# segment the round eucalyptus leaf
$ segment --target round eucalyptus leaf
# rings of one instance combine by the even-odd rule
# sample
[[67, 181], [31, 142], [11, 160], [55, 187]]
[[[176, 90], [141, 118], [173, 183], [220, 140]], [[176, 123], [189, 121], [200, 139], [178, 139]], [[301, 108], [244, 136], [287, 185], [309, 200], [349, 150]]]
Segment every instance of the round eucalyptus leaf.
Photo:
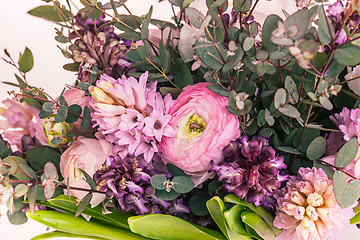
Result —
[[156, 189], [161, 190], [165, 189], [165, 184], [163, 183], [165, 183], [167, 179], [162, 175], [158, 174], [157, 174], [153, 176], [152, 176], [150, 181], [152, 186]]
[[308, 147], [306, 153], [307, 158], [314, 161], [318, 159], [323, 156], [326, 150], [326, 141], [322, 136], [318, 136], [320, 137], [315, 138]]
[[177, 176], [172, 179], [173, 184], [173, 188], [175, 192], [181, 193], [185, 193], [189, 192], [193, 189], [194, 185], [193, 181], [188, 177], [184, 176]]

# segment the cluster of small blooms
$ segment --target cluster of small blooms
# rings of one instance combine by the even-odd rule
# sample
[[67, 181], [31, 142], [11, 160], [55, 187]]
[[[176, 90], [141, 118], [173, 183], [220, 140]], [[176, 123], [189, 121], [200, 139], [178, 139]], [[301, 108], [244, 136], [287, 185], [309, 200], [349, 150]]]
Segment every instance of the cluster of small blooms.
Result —
[[[337, 38], [337, 42], [338, 44], [342, 44], [346, 42], [348, 38], [347, 34], [344, 29], [343, 24], [343, 20], [348, 8], [349, 7], [345, 5], [351, 1], [343, 1], [339, 0], [334, 3], [328, 7], [327, 11], [328, 15], [332, 21], [333, 26], [334, 26]], [[346, 27], [349, 32], [352, 32], [357, 24], [359, 17], [357, 11], [353, 11], [355, 12], [350, 16], [349, 17], [347, 24], [346, 22]], [[357, 31], [359, 30], [354, 29]], [[347, 3], [342, 3], [345, 2]]]
[[359, 144], [360, 142], [360, 110], [359, 108], [350, 110], [347, 108], [343, 108], [342, 112], [338, 113], [339, 114], [334, 114], [334, 116], [330, 116], [330, 118], [337, 126], [342, 132], [344, 134], [343, 138], [347, 141], [351, 140], [353, 137], [357, 137]]
[[256, 206], [262, 205], [268, 209], [275, 209], [275, 202], [272, 196], [275, 190], [280, 188], [281, 182], [287, 180], [288, 176], [280, 174], [280, 170], [286, 168], [286, 166], [283, 162], [283, 157], [276, 154], [275, 150], [268, 144], [268, 140], [261, 136], [257, 136], [250, 140], [245, 136], [239, 140], [231, 142], [232, 143], [223, 150], [226, 157], [226, 162], [218, 166], [213, 163], [213, 166], [210, 171], [216, 172], [219, 180], [224, 182], [225, 184], [224, 188], [229, 192], [233, 193], [243, 200], [245, 197], [248, 202], [252, 203]]
[[183, 204], [183, 200], [182, 198], [172, 201], [165, 201], [156, 196], [153, 188], [150, 183], [151, 175], [157, 173], [155, 169], [150, 170], [145, 165], [149, 166], [140, 158], [134, 157], [129, 157], [121, 158], [118, 156], [109, 156], [104, 164], [102, 168], [95, 173], [93, 177], [97, 185], [98, 190], [106, 193], [106, 197], [109, 198], [116, 197], [120, 209], [125, 212], [133, 211], [137, 214], [164, 213], [175, 215], [179, 215], [183, 213], [190, 213], [189, 208]]
[[116, 145], [114, 150], [119, 154], [122, 159], [129, 155], [139, 156], [141, 153], [149, 164], [154, 154], [158, 151], [157, 143], [161, 142], [163, 136], [174, 137], [176, 134], [174, 130], [168, 123], [171, 119], [171, 115], [165, 114], [173, 102], [169, 94], [163, 99], [160, 94], [156, 90], [156, 82], [146, 84], [148, 74], [145, 73], [140, 76], [139, 81], [132, 77], [128, 78], [125, 76], [116, 80], [107, 75], [102, 75], [96, 86], [92, 86], [89, 90], [93, 96], [92, 105], [95, 111], [92, 115], [93, 119], [99, 127], [99, 131], [104, 135], [108, 141]]
[[125, 54], [131, 45], [131, 41], [120, 39], [117, 34], [114, 33], [114, 27], [104, 25], [109, 22], [104, 20], [104, 13], [96, 21], [90, 20], [84, 13], [80, 13], [75, 17], [76, 21], [76, 26], [79, 26], [79, 31], [72, 33], [73, 38], [78, 38], [70, 48], [74, 55], [73, 61], [81, 63], [78, 74], [78, 78], [82, 80], [86, 79], [92, 66], [96, 66], [102, 72], [115, 78], [118, 78], [124, 74], [130, 72], [135, 72], [135, 69], [131, 67], [132, 63], [128, 61]]
[[295, 240], [306, 239], [312, 239], [316, 240], [325, 239], [332, 239], [337, 235], [339, 230], [350, 225], [349, 219], [355, 215], [351, 207], [343, 209], [337, 204], [335, 197], [332, 181], [326, 175], [322, 169], [310, 168], [300, 168], [298, 172], [297, 176], [291, 176], [285, 188], [281, 189], [278, 193], [274, 195], [277, 200], [278, 208], [278, 212], [274, 221], [274, 226], [284, 230], [275, 238], [278, 240], [286, 240], [291, 239]]

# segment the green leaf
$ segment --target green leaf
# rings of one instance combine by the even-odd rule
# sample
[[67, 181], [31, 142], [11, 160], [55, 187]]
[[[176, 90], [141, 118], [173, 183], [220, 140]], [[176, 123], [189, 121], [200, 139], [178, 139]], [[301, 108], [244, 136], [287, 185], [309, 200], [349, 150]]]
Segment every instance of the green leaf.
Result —
[[341, 147], [336, 157], [335, 162], [335, 166], [337, 167], [341, 167], [343, 168], [349, 165], [354, 159], [357, 154], [359, 148], [358, 143], [356, 138], [353, 138]]
[[338, 63], [348, 66], [354, 66], [359, 64], [360, 62], [360, 47], [352, 44], [350, 43], [343, 45], [336, 49], [334, 53], [334, 57]]
[[29, 206], [31, 214], [34, 215], [35, 201], [36, 203], [38, 192], [38, 184], [34, 184], [36, 185], [31, 186], [28, 191], [27, 195], [27, 199], [29, 203]]
[[234, 51], [234, 55], [229, 57], [229, 58], [226, 64], [223, 66], [222, 71], [225, 73], [229, 72], [232, 69], [241, 61], [244, 55], [244, 54], [243, 50], [239, 47], [238, 49]]
[[210, 195], [204, 194], [199, 194], [197, 195], [193, 195], [189, 200], [189, 205], [191, 212], [192, 212], [198, 216], [205, 216], [209, 214], [209, 213], [206, 207], [206, 202], [211, 198]]
[[93, 196], [93, 194], [89, 192], [82, 200], [75, 214], [75, 218], [79, 217], [87, 207], [88, 207]]
[[[119, 37], [126, 40], [130, 40], [135, 42], [138, 41], [142, 40], [140, 33], [132, 31], [128, 31], [130, 32], [126, 32], [119, 34]], [[129, 52], [127, 52], [126, 55], [128, 55], [127, 53]]]
[[333, 179], [333, 175], [335, 171], [334, 172], [333, 168], [327, 165], [324, 165], [318, 162], [314, 162], [313, 166], [319, 169], [319, 168], [323, 169], [326, 174], [327, 175], [329, 179]]
[[146, 16], [142, 25], [141, 32], [141, 37], [143, 40], [148, 38], [149, 36], [149, 25], [151, 17], [153, 10], [153, 6], [151, 6], [147, 15]]
[[186, 193], [191, 191], [194, 187], [194, 183], [189, 177], [183, 176], [177, 176], [173, 178], [171, 182], [173, 182], [174, 185], [173, 186], [174, 191], [180, 193]]
[[139, 216], [130, 217], [128, 221], [131, 231], [133, 232], [152, 239], [167, 240], [165, 239], [174, 240], [226, 240], [226, 238], [219, 232], [196, 225], [176, 217], [170, 215], [154, 214]]
[[319, 136], [320, 137], [315, 138], [308, 147], [306, 153], [307, 158], [314, 161], [318, 159], [323, 156], [326, 150], [326, 141], [323, 137]]
[[283, 88], [279, 88], [281, 89], [278, 89], [274, 97], [274, 106], [277, 110], [279, 108], [286, 103], [287, 97], [287, 93], [285, 89]]
[[296, 154], [301, 155], [302, 153], [294, 148], [286, 146], [282, 146], [278, 147], [278, 150], [288, 153], [292, 154]]
[[253, 212], [249, 211], [246, 211], [241, 214], [241, 217], [244, 223], [248, 225], [255, 230], [257, 234], [263, 238], [265, 240], [271, 240], [275, 239], [275, 234], [270, 227], [260, 216]]
[[128, 230], [121, 228], [114, 228], [114, 226], [92, 219], [89, 222], [82, 217], [75, 218], [73, 214], [65, 213], [55, 211], [37, 210], [34, 215], [27, 213], [28, 217], [45, 225], [60, 231], [76, 234], [99, 237], [116, 240], [114, 239], [138, 240], [147, 239], [143, 237], [133, 233]]
[[166, 166], [168, 170], [172, 175], [173, 176], [186, 176], [186, 175], [183, 170], [182, 170], [173, 164], [169, 163], [167, 163]]
[[359, 224], [360, 222], [360, 213], [357, 213], [354, 217], [350, 219], [350, 224]]
[[90, 111], [88, 107], [86, 106], [85, 105], [84, 110], [83, 119], [81, 123], [81, 129], [83, 132], [87, 132], [88, 129], [90, 124], [91, 118]]
[[318, 14], [319, 18], [318, 25], [319, 25], [318, 30], [318, 34], [320, 41], [324, 44], [329, 44], [332, 40], [333, 37], [335, 37], [335, 33], [334, 28], [329, 19], [325, 14], [323, 6], [319, 6], [321, 7], [318, 7]]
[[289, 117], [294, 118], [296, 119], [301, 117], [300, 113], [294, 106], [287, 104], [287, 105], [280, 107], [279, 110], [281, 113]]
[[68, 110], [66, 106], [62, 105], [60, 105], [55, 116], [55, 122], [59, 123], [61, 122], [65, 122], [66, 119], [68, 114]]
[[26, 157], [29, 164], [34, 170], [38, 171], [42, 170], [45, 166], [46, 163], [50, 161], [55, 164], [56, 167], [57, 165], [58, 174], [60, 177], [60, 171], [59, 166], [60, 158], [61, 154], [59, 153], [57, 149], [55, 149], [48, 147], [41, 147], [37, 148], [32, 148], [26, 151]]
[[84, 170], [80, 169], [85, 178], [86, 181], [92, 190], [95, 190], [96, 188], [96, 184], [92, 178], [92, 177], [89, 176]]
[[295, 104], [299, 99], [299, 94], [296, 83], [294, 81], [291, 76], [288, 75], [285, 80], [285, 89], [288, 91], [290, 98], [294, 98], [295, 99], [290, 102], [293, 104]]
[[26, 47], [24, 53], [20, 55], [19, 61], [19, 65], [20, 71], [24, 73], [28, 72], [32, 69], [34, 64], [33, 60], [33, 56], [31, 51], [30, 49]]
[[[216, 42], [222, 43], [224, 40], [225, 36], [225, 32], [224, 25], [218, 14], [217, 10], [212, 9], [210, 10], [209, 10], [207, 14], [211, 16], [211, 20], [210, 20], [212, 24], [210, 24], [207, 26], [208, 30], [210, 30], [205, 32], [208, 37], [209, 32], [210, 34], [212, 39]], [[225, 54], [224, 57], [225, 59]]]
[[329, 99], [328, 97], [324, 96], [320, 96], [319, 99], [320, 104], [326, 109], [328, 110], [332, 110], [333, 109], [333, 105]]
[[226, 237], [230, 240], [248, 240], [249, 238], [245, 236], [240, 235], [232, 231], [231, 230], [227, 224], [226, 219], [225, 221], [224, 213], [226, 210], [226, 208], [222, 200], [217, 196], [215, 196], [206, 203], [206, 205], [210, 214], [214, 221]]
[[176, 192], [172, 189], [171, 188], [170, 192], [168, 192], [165, 190], [156, 190], [155, 192], [156, 196], [162, 199], [162, 200], [169, 201], [173, 200], [180, 196], [180, 193]]
[[249, 51], [254, 45], [255, 43], [255, 39], [252, 37], [249, 37], [245, 38], [245, 39], [243, 43], [243, 48], [245, 52]]
[[5, 159], [7, 157], [11, 154], [11, 149], [7, 147], [7, 146], [4, 141], [0, 140], [0, 157], [1, 159]]
[[[114, 226], [128, 229], [127, 219], [132, 215], [125, 213], [118, 213], [102, 214], [102, 207], [103, 206], [99, 205], [93, 208], [87, 207], [83, 212], [83, 213], [108, 224], [114, 225]], [[57, 197], [52, 199], [51, 199], [46, 202], [42, 203], [36, 202], [39, 204], [53, 208], [59, 210], [75, 214], [78, 208], [77, 203], [74, 197], [69, 197], [65, 195], [61, 195]]]
[[224, 201], [227, 202], [235, 204], [238, 204], [248, 208], [261, 217], [270, 227], [275, 234], [276, 235], [280, 233], [281, 231], [275, 227], [273, 226], [273, 222], [274, 218], [271, 214], [262, 207], [261, 206], [257, 207], [256, 207], [252, 204], [249, 203], [245, 201], [240, 200], [236, 195], [232, 194], [229, 194], [225, 196]]
[[159, 174], [156, 174], [151, 177], [151, 181], [150, 181], [152, 186], [156, 189], [161, 190], [165, 189], [165, 184], [164, 184], [166, 181], [167, 180], [164, 176]]
[[277, 27], [278, 25], [278, 21], [279, 21], [283, 22], [281, 18], [279, 16], [275, 15], [272, 14], [267, 17], [263, 25], [262, 32], [262, 42], [267, 50], [270, 52], [272, 52], [276, 50], [278, 46], [271, 41], [272, 33]]
[[63, 69], [68, 70], [66, 71], [77, 72], [79, 69], [80, 64], [78, 63], [70, 63], [63, 65]]
[[242, 221], [241, 217], [241, 213], [245, 211], [246, 208], [240, 205], [234, 205], [234, 206], [224, 212], [224, 216], [227, 223], [230, 229], [234, 232], [240, 235], [247, 236], [251, 237], [251, 235], [246, 231], [244, 222]]
[[67, 232], [53, 231], [55, 232], [50, 232], [39, 235], [32, 238], [31, 240], [46, 240], [56, 238], [62, 239], [67, 238], [88, 239], [97, 240], [110, 240], [105, 238], [100, 237], [90, 236], [76, 234], [66, 233]]
[[63, 22], [63, 15], [66, 17], [65, 20], [69, 19], [70, 15], [71, 15], [70, 12], [65, 9], [61, 9], [61, 13], [60, 13], [56, 10], [55, 10], [53, 6], [45, 5], [34, 8], [28, 12], [30, 15], [42, 18], [50, 21], [59, 22]]
[[227, 96], [229, 95], [229, 91], [225, 89], [218, 85], [207, 85], [206, 87], [212, 91], [222, 96], [228, 97]]
[[234, 10], [239, 11], [244, 13], [245, 12], [249, 11], [252, 5], [252, 0], [235, 0], [233, 1], [234, 9]]
[[[209, 67], [217, 71], [219, 71], [223, 66], [222, 58], [216, 48], [215, 48], [213, 43], [208, 43], [197, 41], [196, 40], [195, 46], [194, 48], [202, 62]], [[220, 52], [223, 57], [226, 57], [226, 51], [223, 46], [224, 45], [218, 45]]]
[[168, 50], [166, 50], [162, 41], [159, 42], [160, 54], [160, 64], [164, 70], [165, 73], [168, 73], [170, 71], [171, 63], [171, 58]]
[[53, 109], [54, 105], [52, 102], [46, 102], [42, 105], [42, 109], [46, 112], [50, 112], [53, 113]]
[[9, 210], [7, 213], [7, 215], [8, 219], [11, 224], [16, 225], [21, 225], [27, 222], [28, 219], [26, 215], [23, 211], [18, 211], [11, 214]]
[[353, 179], [348, 185], [346, 174], [340, 171], [335, 171], [333, 178], [334, 190], [337, 201], [339, 204], [341, 208], [345, 208], [349, 207], [357, 201], [360, 197], [360, 180], [356, 179]]
[[[68, 114], [66, 119], [65, 122], [69, 123], [73, 123], [77, 121], [80, 118], [77, 116], [81, 116], [82, 112], [82, 108], [78, 105], [77, 104], [73, 104], [69, 106], [68, 110]], [[74, 115], [75, 114], [77, 115]]]
[[296, 26], [296, 31], [298, 31], [293, 34], [295, 35], [290, 37], [292, 38], [290, 39], [297, 40], [304, 36], [305, 32], [306, 32], [309, 25], [310, 15], [309, 10], [305, 8], [296, 12], [286, 19], [284, 23], [286, 29], [288, 30], [290, 27], [295, 26]]
[[178, 87], [182, 89], [187, 86], [193, 84], [193, 79], [191, 73], [189, 69], [184, 62], [184, 61], [179, 58], [178, 58], [175, 63], [174, 72], [174, 82]]

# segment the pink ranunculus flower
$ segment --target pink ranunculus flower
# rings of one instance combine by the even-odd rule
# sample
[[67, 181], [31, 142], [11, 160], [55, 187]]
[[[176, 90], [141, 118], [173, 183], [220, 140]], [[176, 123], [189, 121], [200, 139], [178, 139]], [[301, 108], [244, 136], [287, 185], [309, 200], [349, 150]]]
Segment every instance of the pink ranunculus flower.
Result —
[[206, 87], [209, 83], [198, 83], [194, 85], [185, 87], [182, 92], [167, 113], [173, 116], [168, 124], [176, 130], [176, 137], [168, 137], [164, 136], [160, 144], [160, 151], [163, 155], [165, 163], [172, 163], [183, 170], [192, 177], [196, 186], [211, 176], [208, 171], [211, 167], [211, 161], [218, 165], [224, 159], [223, 148], [231, 141], [236, 139], [240, 136], [239, 119], [227, 111], [226, 107], [228, 103], [228, 99], [213, 92]]
[[[88, 175], [92, 177], [95, 172], [103, 166], [101, 165], [105, 162], [106, 158], [112, 154], [113, 145], [104, 139], [93, 139], [80, 137], [62, 154], [60, 162], [60, 170], [65, 182], [69, 179], [69, 185], [72, 187], [82, 188], [87, 189], [91, 189], [87, 183], [84, 179], [84, 177], [80, 169], [84, 170]], [[95, 206], [102, 202], [105, 198], [105, 195], [101, 194], [94, 194], [90, 205]], [[71, 194], [77, 198], [81, 199], [85, 197], [87, 193], [86, 191], [70, 190]]]

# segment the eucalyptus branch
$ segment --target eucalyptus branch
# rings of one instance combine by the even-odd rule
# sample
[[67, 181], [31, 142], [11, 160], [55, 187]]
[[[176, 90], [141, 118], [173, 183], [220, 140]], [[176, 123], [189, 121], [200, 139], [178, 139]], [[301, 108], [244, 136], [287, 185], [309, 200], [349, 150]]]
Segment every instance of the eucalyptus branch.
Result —
[[164, 71], [157, 66], [156, 65], [155, 63], [148, 58], [146, 56], [146, 60], [153, 66], [158, 70], [159, 74], [160, 75], [167, 79], [175, 88], [180, 89], [174, 82], [169, 79]]
[[338, 171], [340, 171], [344, 173], [350, 177], [354, 179], [360, 180], [360, 179], [347, 172], [340, 167], [337, 167], [334, 165], [320, 159], [317, 159], [316, 161], [322, 164], [324, 164], [336, 169]]

